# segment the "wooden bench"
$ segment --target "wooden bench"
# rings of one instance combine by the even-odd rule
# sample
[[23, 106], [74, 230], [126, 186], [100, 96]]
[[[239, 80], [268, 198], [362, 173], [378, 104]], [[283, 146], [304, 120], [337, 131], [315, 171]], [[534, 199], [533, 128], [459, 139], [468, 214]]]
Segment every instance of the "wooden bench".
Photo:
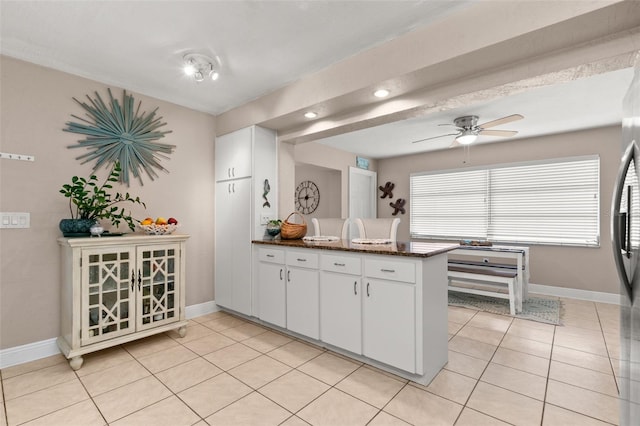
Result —
[[[470, 261], [449, 261], [448, 268], [448, 272], [449, 290], [480, 295], [508, 299], [509, 301], [511, 316], [522, 311], [523, 290], [518, 280], [518, 273], [517, 268], [512, 265], [498, 264]], [[469, 287], [451, 284], [454, 281], [477, 284], [477, 286]], [[507, 293], [499, 291], [506, 289]]]

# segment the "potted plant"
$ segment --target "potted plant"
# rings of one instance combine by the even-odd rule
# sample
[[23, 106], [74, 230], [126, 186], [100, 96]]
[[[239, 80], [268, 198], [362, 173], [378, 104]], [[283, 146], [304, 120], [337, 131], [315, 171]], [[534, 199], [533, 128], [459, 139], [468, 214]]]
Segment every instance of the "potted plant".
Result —
[[99, 186], [97, 175], [92, 175], [87, 179], [73, 175], [70, 184], [64, 184], [59, 192], [69, 199], [69, 204], [71, 219], [61, 219], [60, 228], [64, 236], [71, 236], [79, 234], [89, 234], [89, 229], [100, 219], [110, 220], [113, 225], [118, 226], [122, 220], [133, 232], [135, 228], [135, 223], [129, 212], [125, 214], [125, 208], [117, 204], [128, 203], [139, 204], [146, 208], [146, 204], [137, 197], [133, 197], [128, 193], [123, 194], [118, 192], [113, 195], [107, 191], [113, 189], [112, 183], [119, 181], [121, 170], [120, 162], [115, 162], [111, 172], [103, 183]]
[[267, 223], [266, 230], [268, 235], [275, 238], [280, 232], [282, 221], [278, 219], [274, 219], [276, 220], [269, 220]]

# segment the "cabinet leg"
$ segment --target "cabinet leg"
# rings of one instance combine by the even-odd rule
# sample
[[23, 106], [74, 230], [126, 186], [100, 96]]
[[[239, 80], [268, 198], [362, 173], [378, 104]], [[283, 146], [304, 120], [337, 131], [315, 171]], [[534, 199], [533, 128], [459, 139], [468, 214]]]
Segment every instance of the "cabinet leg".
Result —
[[70, 367], [74, 370], [79, 370], [81, 367], [83, 363], [83, 359], [82, 356], [78, 356], [71, 358], [69, 361]]
[[187, 328], [186, 326], [182, 326], [178, 329], [178, 333], [181, 338], [185, 337], [186, 336]]

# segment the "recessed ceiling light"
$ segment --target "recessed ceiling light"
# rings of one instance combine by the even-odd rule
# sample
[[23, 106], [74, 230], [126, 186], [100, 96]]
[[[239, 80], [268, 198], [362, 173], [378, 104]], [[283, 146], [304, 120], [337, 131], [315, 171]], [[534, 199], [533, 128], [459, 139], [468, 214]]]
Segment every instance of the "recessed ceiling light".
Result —
[[374, 96], [375, 96], [379, 98], [383, 98], [389, 95], [390, 92], [388, 90], [384, 89], [379, 89], [374, 92]]
[[304, 114], [304, 115], [306, 118], [311, 119], [316, 118], [318, 114], [312, 111], [309, 111]]

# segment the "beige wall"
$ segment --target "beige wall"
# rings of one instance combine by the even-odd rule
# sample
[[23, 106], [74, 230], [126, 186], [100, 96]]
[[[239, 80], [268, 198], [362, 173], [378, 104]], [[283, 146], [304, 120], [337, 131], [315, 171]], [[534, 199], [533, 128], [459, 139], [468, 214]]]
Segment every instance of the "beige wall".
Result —
[[[0, 148], [2, 152], [34, 155], [35, 162], [0, 160], [0, 211], [31, 212], [31, 225], [29, 229], [0, 229], [0, 348], [7, 348], [55, 337], [59, 335], [59, 250], [56, 239], [61, 236], [58, 226], [60, 219], [69, 217], [67, 200], [58, 192], [62, 184], [69, 182], [72, 175], [88, 176], [91, 172], [91, 164], [82, 165], [74, 158], [84, 152], [82, 148], [71, 150], [66, 148], [83, 136], [62, 131], [67, 121], [74, 120], [71, 115], [85, 116], [83, 112], [71, 97], [82, 98], [97, 91], [103, 96], [107, 96], [106, 85], [2, 56], [0, 82]], [[161, 140], [177, 147], [169, 159], [161, 162], [170, 172], [161, 174], [156, 181], [144, 180], [144, 186], [132, 182], [129, 191], [147, 203], [147, 210], [134, 209], [134, 217], [141, 219], [145, 216], [174, 216], [182, 223], [179, 232], [192, 235], [187, 244], [187, 306], [213, 300], [213, 248], [214, 196], [213, 143], [215, 132], [213, 116], [133, 93], [137, 102], [142, 100], [142, 110], [150, 111], [157, 107], [171, 133]], [[121, 89], [113, 87], [114, 95], [121, 96]], [[98, 174], [102, 178], [106, 173], [102, 169]]]
[[[444, 150], [414, 155], [378, 160], [378, 181], [381, 185], [388, 181], [395, 182], [394, 199], [405, 197], [407, 214], [400, 216], [402, 221], [398, 231], [398, 239], [409, 240], [409, 210], [410, 206], [409, 177], [411, 173], [461, 168], [465, 167], [596, 154], [600, 156], [600, 212], [601, 220], [600, 227], [601, 243], [599, 248], [546, 246], [531, 246], [531, 283], [618, 294], [619, 286], [611, 252], [610, 219], [610, 207], [612, 192], [621, 153], [621, 128], [610, 127], [507, 142], [471, 146], [468, 163], [462, 148]], [[378, 199], [378, 217], [391, 217], [392, 210], [387, 200]]]
[[315, 211], [304, 216], [308, 224], [307, 231], [307, 235], [314, 235], [314, 228], [311, 221], [312, 218], [337, 218], [341, 217], [342, 198], [341, 181], [342, 177], [340, 171], [328, 168], [299, 163], [296, 166], [295, 170], [296, 188], [302, 181], [312, 181], [317, 185], [320, 195], [319, 203]]

